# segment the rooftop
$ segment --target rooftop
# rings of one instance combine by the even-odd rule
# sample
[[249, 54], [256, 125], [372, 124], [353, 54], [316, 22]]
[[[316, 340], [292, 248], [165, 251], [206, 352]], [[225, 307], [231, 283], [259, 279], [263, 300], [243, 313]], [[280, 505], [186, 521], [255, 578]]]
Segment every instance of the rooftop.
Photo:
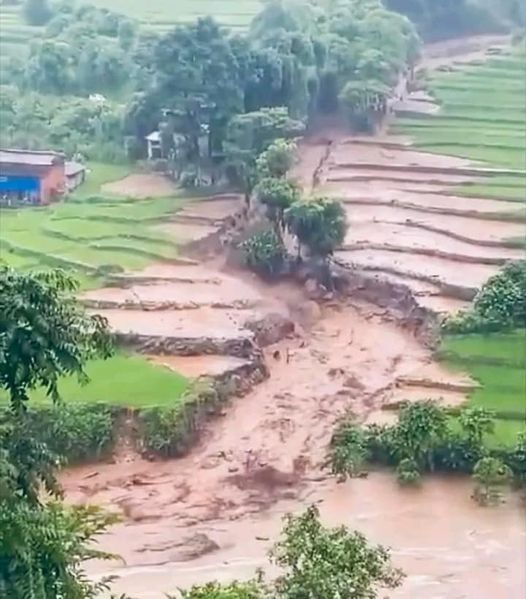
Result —
[[19, 164], [37, 166], [50, 166], [64, 161], [64, 156], [58, 152], [50, 151], [36, 151], [12, 149], [0, 149], [0, 164]]
[[65, 172], [66, 176], [73, 176], [81, 172], [86, 170], [86, 169], [85, 165], [75, 161], [67, 161], [65, 164]]

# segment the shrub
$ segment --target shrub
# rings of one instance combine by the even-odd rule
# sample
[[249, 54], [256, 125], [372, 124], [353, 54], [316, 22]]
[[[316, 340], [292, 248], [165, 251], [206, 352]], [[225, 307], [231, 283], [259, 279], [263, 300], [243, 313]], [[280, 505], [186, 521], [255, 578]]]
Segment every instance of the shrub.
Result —
[[287, 253], [283, 242], [273, 229], [267, 229], [254, 234], [245, 241], [240, 246], [244, 253], [244, 257], [246, 265], [257, 273], [263, 276], [273, 277], [279, 274], [283, 269]]
[[142, 447], [145, 451], [165, 457], [174, 457], [182, 454], [187, 450], [192, 441], [204, 415], [212, 410], [215, 404], [220, 401], [217, 391], [208, 385], [205, 385], [201, 388], [193, 388], [175, 407], [159, 407], [143, 410], [140, 414], [140, 431]]
[[201, 586], [194, 586], [190, 591], [182, 591], [182, 599], [263, 599], [262, 589], [257, 582], [240, 583], [236, 582], [227, 585], [223, 585], [214, 582]]
[[[37, 441], [46, 445], [51, 452], [59, 456], [68, 463], [72, 464], [97, 459], [111, 452], [115, 443], [114, 430], [116, 411], [107, 405], [99, 404], [84, 404], [80, 405], [70, 404], [59, 404], [53, 407], [28, 410], [27, 419], [27, 431]], [[0, 423], [7, 421], [9, 414], [5, 411], [0, 417]]]
[[526, 260], [521, 260], [508, 263], [500, 272], [489, 279], [480, 290], [474, 300], [471, 310], [457, 315], [445, 321], [443, 327], [446, 332], [457, 333], [500, 331], [516, 327], [526, 327]]
[[490, 457], [484, 457], [478, 461], [473, 470], [473, 477], [475, 484], [473, 495], [473, 499], [482, 506], [496, 505], [502, 501], [502, 489], [509, 484], [512, 478], [512, 474], [511, 469], [498, 458]]
[[358, 426], [351, 423], [343, 422], [336, 430], [331, 440], [329, 452], [329, 462], [332, 473], [339, 476], [342, 481], [347, 477], [352, 478], [360, 475], [364, 470], [369, 457], [369, 453], [365, 431]]
[[362, 429], [351, 423], [343, 422], [336, 430], [331, 440], [328, 452], [328, 465], [333, 473], [341, 477], [354, 476], [369, 464], [379, 464], [396, 468], [398, 480], [402, 484], [413, 484], [419, 481], [420, 475], [426, 472], [458, 472], [471, 474], [479, 461], [486, 457], [494, 458], [505, 464], [518, 484], [526, 483], [526, 430], [518, 439], [516, 446], [512, 448], [502, 447], [488, 448], [486, 436], [494, 430], [494, 416], [485, 410], [474, 408], [465, 408], [454, 418], [448, 410], [429, 401], [408, 404], [402, 408], [398, 423], [392, 426], [371, 425]]
[[418, 465], [414, 459], [405, 458], [398, 464], [396, 472], [397, 472], [397, 479], [400, 484], [404, 486], [415, 486], [421, 482], [421, 474]]

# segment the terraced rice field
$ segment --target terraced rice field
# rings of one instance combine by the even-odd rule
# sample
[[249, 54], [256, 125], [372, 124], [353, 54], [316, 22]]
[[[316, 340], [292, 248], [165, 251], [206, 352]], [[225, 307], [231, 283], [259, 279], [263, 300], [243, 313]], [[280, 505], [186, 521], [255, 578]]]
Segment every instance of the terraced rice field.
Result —
[[[141, 0], [90, 0], [93, 5], [127, 15], [137, 20], [145, 29], [161, 33], [165, 32], [177, 24], [193, 22], [199, 17], [212, 16], [221, 24], [235, 31], [241, 31], [247, 28], [255, 15], [261, 10], [262, 4], [261, 0], [152, 0], [148, 3]], [[25, 24], [19, 5], [0, 5], [0, 66], [12, 57], [16, 56], [22, 58], [27, 54], [30, 42], [42, 36], [44, 28], [29, 26]]]
[[148, 3], [141, 0], [92, 0], [92, 4], [124, 14], [136, 19], [144, 26], [155, 31], [163, 32], [177, 24], [191, 22], [199, 17], [212, 16], [220, 23], [232, 29], [245, 29], [256, 14], [261, 10], [262, 4], [261, 0], [152, 0]]
[[498, 416], [494, 440], [509, 444], [514, 442], [518, 433], [526, 429], [526, 379], [524, 373], [526, 361], [525, 330], [518, 330], [509, 333], [497, 333], [485, 335], [470, 335], [448, 336], [443, 342], [440, 354], [445, 364], [453, 369], [468, 372], [472, 379], [481, 385], [469, 394], [469, 405], [490, 410]]
[[17, 210], [6, 210], [2, 212], [2, 233], [0, 241], [0, 250], [3, 262], [27, 270], [41, 267], [58, 266], [71, 269], [80, 280], [82, 287], [97, 286], [104, 272], [139, 269], [154, 261], [174, 259], [177, 255], [177, 244], [154, 230], [153, 225], [157, 219], [176, 210], [179, 206], [179, 200], [171, 198], [138, 201], [118, 199], [95, 202], [77, 201], [57, 204], [46, 208], [25, 208]]
[[20, 6], [14, 5], [0, 5], [0, 67], [13, 56], [20, 58], [24, 58], [28, 51], [30, 42], [42, 35], [42, 28], [29, 26], [25, 23], [21, 14]]
[[[526, 84], [524, 77], [524, 51], [506, 50], [500, 55], [491, 55], [475, 64], [454, 64], [443, 71], [431, 72], [428, 94], [415, 93], [397, 107], [398, 116], [388, 134], [372, 138], [340, 138], [327, 149], [324, 139], [303, 144], [302, 157], [320, 165], [314, 186], [320, 191], [338, 198], [345, 204], [350, 227], [344, 245], [334, 255], [338, 263], [364, 275], [408, 287], [421, 307], [445, 315], [467, 307], [482, 285], [508, 261], [525, 258], [526, 220]], [[452, 375], [445, 378], [432, 364], [402, 379], [385, 399], [384, 408], [394, 408], [403, 400], [436, 399], [445, 405], [460, 406], [466, 401], [495, 411], [500, 416], [492, 442], [513, 443], [519, 431], [525, 429], [524, 330], [511, 335], [455, 337], [445, 339], [446, 365], [453, 368]], [[384, 421], [396, 414], [372, 414]], [[438, 106], [438, 112], [429, 110], [430, 105]], [[506, 359], [513, 353], [513, 363]]]

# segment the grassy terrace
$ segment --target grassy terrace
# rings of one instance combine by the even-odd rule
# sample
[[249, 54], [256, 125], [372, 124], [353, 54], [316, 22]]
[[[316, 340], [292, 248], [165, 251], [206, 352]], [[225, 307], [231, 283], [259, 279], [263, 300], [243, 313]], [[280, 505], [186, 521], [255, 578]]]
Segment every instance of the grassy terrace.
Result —
[[485, 408], [494, 412], [498, 415], [495, 440], [507, 444], [512, 444], [520, 431], [526, 429], [526, 378], [524, 369], [526, 362], [526, 331], [518, 330], [513, 332], [482, 335], [476, 334], [453, 336], [447, 336], [442, 342], [441, 355], [445, 363], [453, 369], [468, 372], [473, 379], [480, 383], [481, 387], [473, 392], [469, 399], [469, 405]]
[[[176, 244], [153, 228], [158, 219], [173, 213], [180, 207], [181, 200], [174, 198], [140, 200], [88, 197], [100, 192], [100, 186], [105, 182], [120, 178], [128, 172], [128, 168], [103, 165], [90, 165], [92, 170], [87, 182], [79, 188], [78, 193], [68, 201], [41, 208], [4, 209], [0, 213], [0, 261], [22, 270], [61, 267], [71, 271], [83, 289], [104, 285], [105, 270], [127, 270], [140, 269], [152, 262], [169, 259], [177, 256]], [[68, 402], [102, 402], [120, 406], [145, 407], [173, 405], [180, 400], [189, 383], [184, 377], [162, 367], [151, 364], [142, 357], [120, 354], [107, 361], [97, 361], [89, 364], [87, 370], [92, 382], [81, 387], [75, 379], [65, 379], [61, 384], [61, 393]], [[43, 391], [36, 391], [34, 397], [40, 404], [47, 401]]]
[[261, 10], [262, 4], [261, 0], [153, 0], [149, 2], [142, 0], [91, 0], [94, 5], [127, 15], [136, 19], [144, 26], [155, 31], [165, 31], [176, 24], [194, 21], [196, 18], [211, 15], [220, 23], [233, 29], [245, 29], [255, 15]]
[[[181, 400], [182, 396], [189, 386], [189, 381], [182, 376], [172, 371], [150, 363], [142, 357], [124, 354], [120, 354], [106, 361], [99, 360], [88, 363], [87, 372], [91, 380], [87, 385], [80, 385], [76, 378], [67, 378], [62, 380], [60, 384], [60, 393], [67, 402], [80, 403], [106, 403], [115, 406], [123, 406], [133, 408], [143, 408], [172, 406]], [[47, 405], [51, 402], [46, 396], [43, 389], [37, 389], [30, 397], [39, 405]], [[7, 396], [0, 394], [0, 403], [7, 402]]]
[[[418, 119], [400, 119], [397, 126], [399, 130], [413, 137], [416, 146], [436, 153], [454, 155], [482, 162], [491, 167], [524, 171], [517, 175], [502, 175], [486, 178], [474, 184], [457, 185], [451, 189], [452, 195], [463, 195], [482, 199], [486, 198], [526, 203], [526, 82], [524, 71], [525, 51], [514, 50], [508, 54], [491, 58], [484, 62], [455, 68], [452, 72], [438, 72], [430, 77], [430, 93], [442, 104], [439, 115]], [[526, 331], [522, 329], [514, 332], [447, 336], [443, 339], [440, 355], [447, 366], [454, 370], [466, 372], [482, 386], [469, 396], [469, 404], [494, 411], [498, 416], [493, 443], [513, 444], [519, 432], [526, 430]]]
[[5, 209], [1, 213], [0, 258], [7, 264], [22, 269], [31, 269], [54, 266], [72, 270], [83, 288], [98, 286], [105, 271], [111, 270], [116, 271], [140, 269], [153, 261], [169, 260], [177, 256], [177, 247], [174, 241], [153, 228], [156, 222], [164, 216], [175, 212], [181, 206], [178, 198], [163, 198], [142, 200], [89, 197], [98, 192], [102, 183], [118, 178], [128, 172], [125, 167], [96, 165], [85, 184], [80, 187], [77, 194], [71, 200], [40, 208]]

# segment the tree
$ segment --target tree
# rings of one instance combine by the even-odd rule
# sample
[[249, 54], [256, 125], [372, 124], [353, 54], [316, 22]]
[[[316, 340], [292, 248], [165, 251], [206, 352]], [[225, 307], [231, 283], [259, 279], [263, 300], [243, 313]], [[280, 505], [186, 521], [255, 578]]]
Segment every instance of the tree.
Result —
[[50, 20], [53, 15], [53, 13], [48, 4], [48, 0], [25, 0], [23, 11], [26, 22], [30, 25], [35, 26], [41, 26], [46, 24]]
[[[37, 386], [43, 386], [54, 401], [58, 400], [58, 378], [64, 375], [77, 375], [81, 381], [88, 381], [84, 368], [86, 361], [95, 356], [108, 357], [111, 352], [111, 340], [105, 321], [98, 317], [87, 316], [71, 296], [76, 286], [70, 277], [59, 271], [44, 273], [22, 274], [4, 266], [0, 270], [0, 386], [9, 396], [11, 409], [4, 412], [0, 419], [0, 595], [14, 599], [96, 598], [107, 587], [106, 582], [92, 583], [85, 577], [81, 567], [85, 559], [108, 557], [92, 548], [91, 541], [94, 535], [103, 531], [114, 520], [92, 508], [66, 508], [58, 501], [60, 490], [55, 476], [58, 460], [45, 445], [32, 438], [26, 406], [29, 400], [29, 392]], [[41, 504], [43, 487], [56, 501]]]
[[371, 546], [360, 532], [350, 532], [346, 527], [326, 528], [321, 524], [318, 509], [313, 506], [299, 516], [287, 515], [281, 537], [270, 553], [271, 561], [280, 566], [281, 576], [270, 582], [266, 582], [261, 574], [257, 579], [244, 584], [236, 583], [225, 585], [214, 583], [194, 587], [189, 591], [183, 592], [183, 599], [377, 599], [382, 588], [394, 589], [401, 585], [404, 575], [400, 570], [393, 567], [389, 551], [381, 546]]
[[304, 123], [289, 118], [287, 108], [281, 107], [263, 109], [259, 111], [234, 116], [228, 123], [224, 148], [226, 170], [230, 175], [230, 179], [242, 186], [247, 203], [258, 180], [259, 175], [256, 163], [257, 158], [278, 138], [289, 139], [300, 135], [304, 130]]
[[389, 87], [380, 80], [366, 80], [362, 81], [352, 81], [346, 84], [340, 95], [340, 101], [346, 110], [350, 122], [357, 130], [362, 131], [374, 132], [375, 128], [387, 111], [387, 101], [390, 91]]
[[395, 436], [396, 452], [400, 460], [412, 460], [420, 470], [427, 467], [430, 471], [434, 471], [433, 454], [433, 449], [439, 439], [444, 437], [447, 424], [445, 411], [433, 400], [405, 404], [400, 411], [398, 423]]
[[255, 189], [255, 194], [258, 200], [266, 207], [269, 220], [273, 223], [276, 232], [280, 238], [284, 224], [284, 213], [294, 202], [299, 200], [300, 196], [300, 189], [295, 183], [282, 179], [272, 177], [268, 177], [260, 180]]
[[296, 145], [293, 141], [282, 139], [278, 139], [269, 145], [267, 149], [260, 154], [256, 161], [256, 164], [259, 176], [268, 178], [272, 177], [277, 178], [284, 177], [294, 164], [296, 149]]
[[29, 391], [38, 386], [44, 387], [48, 396], [55, 401], [59, 400], [58, 381], [61, 376], [74, 375], [83, 383], [89, 381], [83, 365], [90, 359], [96, 357], [108, 358], [112, 351], [112, 344], [106, 321], [98, 315], [87, 316], [72, 295], [77, 286], [71, 277], [58, 270], [38, 273], [22, 274], [5, 266], [0, 266], [0, 387], [8, 392], [13, 412], [20, 414], [24, 411], [29, 398]]
[[345, 527], [327, 529], [320, 523], [318, 508], [312, 507], [298, 517], [287, 515], [281, 539], [276, 545], [271, 553], [273, 561], [284, 571], [275, 584], [278, 597], [282, 599], [305, 599], [314, 598], [335, 599], [373, 599], [379, 596], [379, 588], [395, 588], [400, 585], [403, 575], [401, 571], [392, 567], [388, 550], [380, 546], [370, 546], [364, 536], [358, 532], [350, 532]]
[[336, 200], [320, 197], [297, 201], [285, 211], [284, 220], [289, 231], [296, 236], [300, 244], [308, 249], [311, 255], [321, 257], [325, 261], [344, 240], [347, 230], [347, 223], [345, 211], [341, 203]]

